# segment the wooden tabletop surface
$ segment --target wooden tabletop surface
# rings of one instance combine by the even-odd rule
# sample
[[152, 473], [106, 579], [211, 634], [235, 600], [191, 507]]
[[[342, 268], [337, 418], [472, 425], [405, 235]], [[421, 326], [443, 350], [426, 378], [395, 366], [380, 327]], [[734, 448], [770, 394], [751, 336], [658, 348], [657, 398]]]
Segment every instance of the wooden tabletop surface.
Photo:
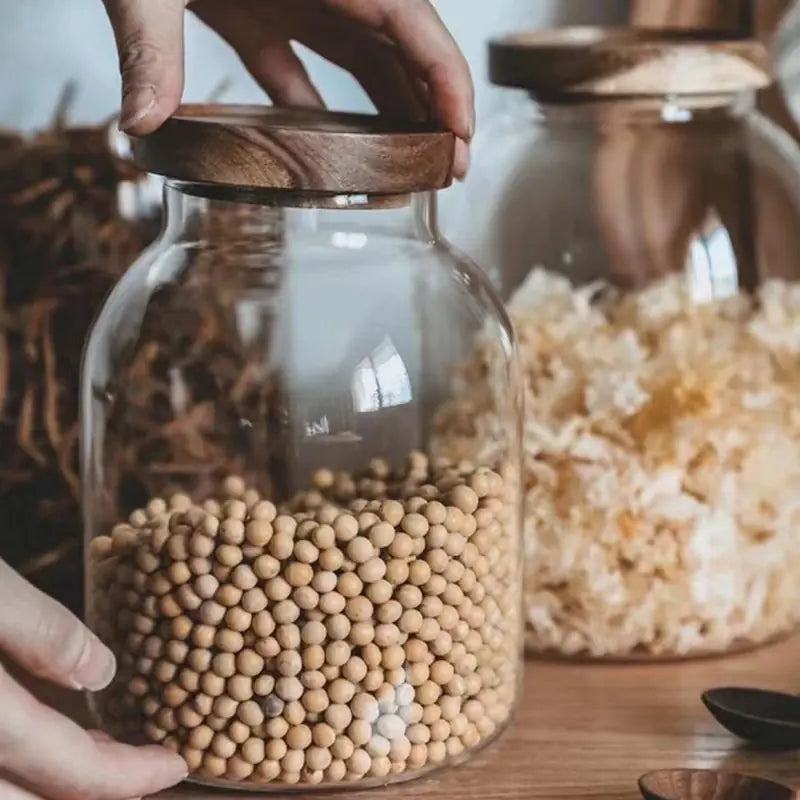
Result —
[[[639, 775], [649, 770], [679, 766], [743, 771], [774, 778], [800, 789], [800, 753], [762, 753], [745, 749], [710, 717], [699, 700], [702, 690], [721, 685], [750, 685], [786, 691], [800, 691], [800, 637], [752, 653], [711, 660], [665, 664], [600, 665], [528, 661], [523, 701], [513, 724], [501, 738], [467, 764], [426, 779], [368, 793], [324, 793], [326, 800], [355, 797], [383, 800], [408, 800], [422, 796], [431, 800], [517, 800], [573, 798], [577, 800], [634, 800], [640, 796], [635, 785]], [[190, 785], [161, 793], [158, 800], [247, 800], [260, 794], [206, 792]], [[71, 700], [72, 713], [81, 720], [84, 714]], [[298, 792], [293, 797], [310, 797], [314, 793]]]

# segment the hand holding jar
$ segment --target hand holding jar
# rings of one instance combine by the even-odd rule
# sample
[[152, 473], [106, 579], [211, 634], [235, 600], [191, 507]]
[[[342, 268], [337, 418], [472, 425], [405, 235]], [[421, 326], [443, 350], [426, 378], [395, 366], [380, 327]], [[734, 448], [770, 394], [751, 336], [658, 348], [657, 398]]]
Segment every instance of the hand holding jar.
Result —
[[[118, 743], [100, 731], [85, 731], [72, 721], [39, 702], [0, 666], [0, 695], [4, 712], [0, 721], [0, 795], [6, 800], [36, 800], [41, 797], [63, 800], [82, 798], [97, 800], [122, 800], [150, 793], [180, 781], [186, 774], [186, 766], [180, 757], [160, 747], [135, 747]], [[5, 656], [29, 674], [72, 689], [95, 691], [105, 688], [113, 678], [116, 668], [115, 660], [108, 648], [67, 610], [26, 582], [0, 560], [0, 647]]]
[[165, 0], [156, 4], [147, 0], [105, 0], [118, 45], [123, 83], [121, 129], [139, 136], [156, 130], [179, 105], [183, 89], [183, 12], [187, 6], [235, 49], [249, 71], [277, 105], [322, 108], [324, 103], [292, 46], [292, 41], [302, 44], [351, 73], [360, 83], [380, 113], [391, 117], [420, 122], [430, 115], [458, 136], [455, 175], [464, 175], [468, 164], [468, 145], [474, 129], [473, 88], [466, 60], [428, 0], [405, 0], [401, 3], [384, 0], [237, 0], [233, 3], [216, 0]]

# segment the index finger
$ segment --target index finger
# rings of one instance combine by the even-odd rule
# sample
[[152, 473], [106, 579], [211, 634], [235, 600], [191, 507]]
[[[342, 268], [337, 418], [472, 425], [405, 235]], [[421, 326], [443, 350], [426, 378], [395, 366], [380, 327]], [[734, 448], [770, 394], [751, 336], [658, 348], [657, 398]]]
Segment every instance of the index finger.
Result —
[[410, 64], [428, 86], [437, 120], [464, 141], [470, 141], [474, 132], [474, 89], [468, 64], [455, 41], [429, 0], [325, 0], [328, 6], [359, 22], [385, 34], [399, 47]]

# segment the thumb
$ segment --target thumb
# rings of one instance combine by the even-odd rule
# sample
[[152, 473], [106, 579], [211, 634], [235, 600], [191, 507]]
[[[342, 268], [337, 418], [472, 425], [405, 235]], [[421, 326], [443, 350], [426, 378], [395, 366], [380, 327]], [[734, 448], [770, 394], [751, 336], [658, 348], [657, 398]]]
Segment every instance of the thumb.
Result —
[[184, 82], [184, 52], [183, 27], [185, 0], [103, 0], [114, 32], [118, 50], [122, 83], [122, 100], [119, 129], [135, 135], [143, 135], [156, 130], [180, 103]]

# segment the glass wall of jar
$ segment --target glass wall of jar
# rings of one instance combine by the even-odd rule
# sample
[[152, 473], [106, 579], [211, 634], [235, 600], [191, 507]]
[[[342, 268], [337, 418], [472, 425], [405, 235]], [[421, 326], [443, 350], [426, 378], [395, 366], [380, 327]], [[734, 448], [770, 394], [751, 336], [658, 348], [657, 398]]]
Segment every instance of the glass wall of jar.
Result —
[[[521, 675], [520, 396], [511, 330], [501, 303], [480, 270], [456, 256], [438, 239], [434, 192], [449, 181], [454, 137], [422, 128], [388, 129], [368, 118], [217, 107], [184, 108], [157, 133], [137, 143], [138, 163], [167, 176], [165, 228], [158, 242], [133, 265], [106, 302], [87, 344], [83, 378], [83, 467], [89, 624], [116, 653], [120, 672], [110, 688], [91, 700], [100, 727], [125, 741], [161, 743], [184, 756], [194, 781], [246, 788], [383, 784], [461, 761], [500, 732], [512, 712]], [[454, 454], [463, 432], [449, 423], [466, 412], [461, 397], [478, 380], [500, 411], [491, 428], [469, 432], [485, 444], [471, 461]], [[474, 373], [476, 352], [492, 360], [490, 370]]]
[[[445, 232], [460, 249], [497, 267], [496, 278], [518, 334], [525, 388], [524, 460], [527, 642], [534, 651], [579, 657], [624, 658], [680, 657], [726, 651], [766, 642], [795, 628], [800, 614], [800, 536], [800, 419], [795, 406], [800, 377], [800, 155], [794, 140], [754, 111], [754, 91], [768, 83], [765, 52], [756, 42], [664, 32], [569, 29], [511, 36], [490, 46], [493, 82], [518, 89], [512, 111], [489, 127], [477, 146], [472, 173]], [[481, 431], [496, 415], [488, 397], [476, 397], [473, 428]]]
[[800, 120], [800, 3], [792, 0], [787, 5], [786, 10], [775, 33], [772, 51], [772, 57], [777, 78], [785, 100], [795, 120]]

